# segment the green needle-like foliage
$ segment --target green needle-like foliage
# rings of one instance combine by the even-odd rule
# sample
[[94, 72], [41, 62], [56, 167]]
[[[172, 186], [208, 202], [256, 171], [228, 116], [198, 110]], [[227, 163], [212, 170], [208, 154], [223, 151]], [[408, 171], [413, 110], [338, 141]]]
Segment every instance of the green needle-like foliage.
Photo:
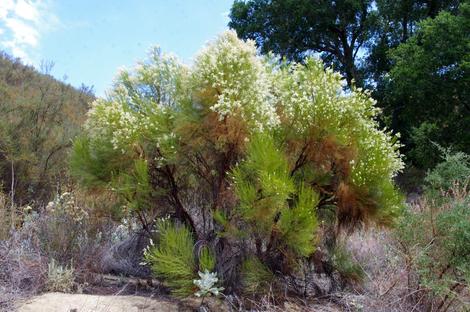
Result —
[[275, 146], [274, 139], [268, 135], [256, 135], [252, 139], [247, 148], [247, 157], [238, 167], [233, 170], [233, 182], [236, 193], [240, 201], [240, 209], [243, 219], [247, 221], [253, 222], [255, 230], [269, 234], [275, 217], [282, 209], [287, 207], [287, 202], [294, 190], [294, 184], [289, 175], [287, 161], [281, 150]]
[[145, 253], [145, 258], [147, 262], [151, 264], [151, 269], [158, 277], [162, 278], [166, 286], [170, 288], [175, 296], [183, 297], [194, 293], [194, 286], [193, 281], [196, 276], [196, 264], [193, 251], [194, 245], [194, 240], [191, 233], [187, 227], [183, 225], [176, 226], [169, 220], [162, 220], [157, 224], [158, 236], [158, 243], [153, 246], [151, 245]]
[[216, 264], [216, 260], [214, 252], [209, 248], [205, 246], [201, 249], [199, 257], [199, 271], [204, 272], [206, 271], [213, 272], [215, 268]]
[[282, 211], [278, 224], [283, 243], [289, 248], [301, 256], [307, 257], [312, 254], [315, 248], [314, 242], [315, 240], [315, 231], [317, 227], [316, 208], [319, 201], [319, 195], [311, 189], [302, 185], [299, 187], [297, 203], [290, 209], [286, 209]]
[[265, 293], [269, 291], [269, 287], [274, 281], [274, 275], [261, 261], [256, 258], [249, 258], [243, 262], [242, 269], [242, 274], [244, 286], [244, 291], [251, 293]]

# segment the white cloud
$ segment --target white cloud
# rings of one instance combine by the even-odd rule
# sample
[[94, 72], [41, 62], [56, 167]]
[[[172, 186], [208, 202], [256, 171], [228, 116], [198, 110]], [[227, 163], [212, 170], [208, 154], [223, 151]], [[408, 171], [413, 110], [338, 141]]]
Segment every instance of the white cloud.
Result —
[[0, 20], [6, 18], [10, 10], [14, 9], [15, 5], [13, 1], [14, 0], [3, 0], [1, 1], [0, 2]]
[[33, 21], [33, 22], [38, 20], [39, 18], [39, 14], [37, 6], [31, 3], [24, 0], [18, 0], [15, 7], [15, 13], [17, 16], [26, 20]]
[[[60, 24], [58, 19], [51, 11], [49, 0], [0, 0], [0, 33], [2, 37], [0, 41], [0, 48], [4, 48], [14, 56], [20, 58], [25, 62], [30, 64], [37, 63], [37, 58], [35, 57], [36, 49], [40, 43], [41, 36], [45, 33], [52, 30]], [[36, 62], [32, 61], [36, 58]]]
[[11, 54], [21, 59], [26, 63], [30, 64], [33, 62], [32, 61], [27, 53], [21, 48], [19, 44], [13, 41], [5, 41], [1, 43], [10, 50]]
[[38, 43], [39, 37], [39, 32], [34, 28], [30, 25], [19, 19], [15, 18], [6, 18], [5, 21], [6, 26], [11, 32], [15, 42], [22, 45], [27, 45], [32, 47], [36, 47]]

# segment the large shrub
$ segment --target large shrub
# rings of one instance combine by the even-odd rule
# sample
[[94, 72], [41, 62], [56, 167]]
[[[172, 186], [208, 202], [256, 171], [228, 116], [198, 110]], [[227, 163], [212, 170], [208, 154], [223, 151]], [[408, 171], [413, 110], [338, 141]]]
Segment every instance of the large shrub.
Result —
[[[304, 64], [281, 64], [272, 57], [258, 57], [253, 41], [240, 41], [234, 32], [229, 31], [221, 35], [197, 56], [192, 66], [188, 67], [155, 49], [148, 60], [130, 71], [121, 71], [108, 97], [94, 102], [89, 113], [84, 136], [75, 141], [72, 159], [72, 172], [88, 187], [109, 189], [121, 195], [127, 212], [135, 214], [150, 233], [156, 218], [169, 215], [175, 226], [157, 234], [157, 241], [166, 243], [155, 249], [155, 263], [162, 262], [169, 252], [184, 255], [195, 277], [201, 248], [207, 248], [216, 255], [216, 271], [231, 291], [242, 276], [245, 289], [254, 289], [263, 282], [258, 277], [266, 277], [268, 283], [281, 275], [290, 276], [323, 245], [333, 249], [337, 229], [371, 221], [388, 225], [401, 209], [402, 198], [393, 186], [392, 178], [402, 167], [397, 140], [390, 132], [379, 129], [375, 118], [379, 112], [369, 94], [361, 90], [344, 91], [341, 77], [316, 59], [306, 59]], [[167, 233], [182, 234], [178, 229], [188, 229], [196, 243], [192, 251], [194, 258], [188, 256], [186, 243], [181, 244], [184, 250], [172, 251]], [[155, 272], [168, 280], [177, 277], [168, 272]]]

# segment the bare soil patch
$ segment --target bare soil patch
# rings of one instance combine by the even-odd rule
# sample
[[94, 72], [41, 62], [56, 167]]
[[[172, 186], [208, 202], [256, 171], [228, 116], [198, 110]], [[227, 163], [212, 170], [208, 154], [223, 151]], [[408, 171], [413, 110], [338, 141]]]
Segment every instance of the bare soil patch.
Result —
[[17, 312], [160, 312], [181, 311], [181, 307], [177, 303], [148, 297], [136, 296], [104, 296], [98, 295], [76, 294], [52, 293], [47, 293], [42, 295], [33, 297], [25, 302], [19, 303]]

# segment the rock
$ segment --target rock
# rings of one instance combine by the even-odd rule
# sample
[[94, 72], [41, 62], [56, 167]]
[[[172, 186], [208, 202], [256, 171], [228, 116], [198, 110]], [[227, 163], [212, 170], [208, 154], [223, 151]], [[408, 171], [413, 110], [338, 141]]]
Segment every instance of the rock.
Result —
[[143, 254], [143, 250], [149, 243], [149, 239], [142, 233], [134, 233], [126, 239], [112, 246], [105, 252], [101, 262], [101, 269], [102, 273], [147, 278], [151, 277], [151, 272], [149, 268], [141, 265]]
[[[286, 279], [286, 287], [291, 291], [302, 297], [323, 296], [336, 291], [341, 287], [341, 279], [336, 272], [326, 273], [322, 266], [320, 270], [315, 264], [315, 261], [304, 261], [298, 271], [290, 277]], [[322, 263], [327, 262], [322, 259]]]
[[182, 306], [190, 311], [207, 312], [227, 312], [231, 311], [228, 306], [227, 303], [219, 298], [211, 297], [206, 297], [202, 305], [201, 306], [202, 298], [189, 297], [182, 300]]

